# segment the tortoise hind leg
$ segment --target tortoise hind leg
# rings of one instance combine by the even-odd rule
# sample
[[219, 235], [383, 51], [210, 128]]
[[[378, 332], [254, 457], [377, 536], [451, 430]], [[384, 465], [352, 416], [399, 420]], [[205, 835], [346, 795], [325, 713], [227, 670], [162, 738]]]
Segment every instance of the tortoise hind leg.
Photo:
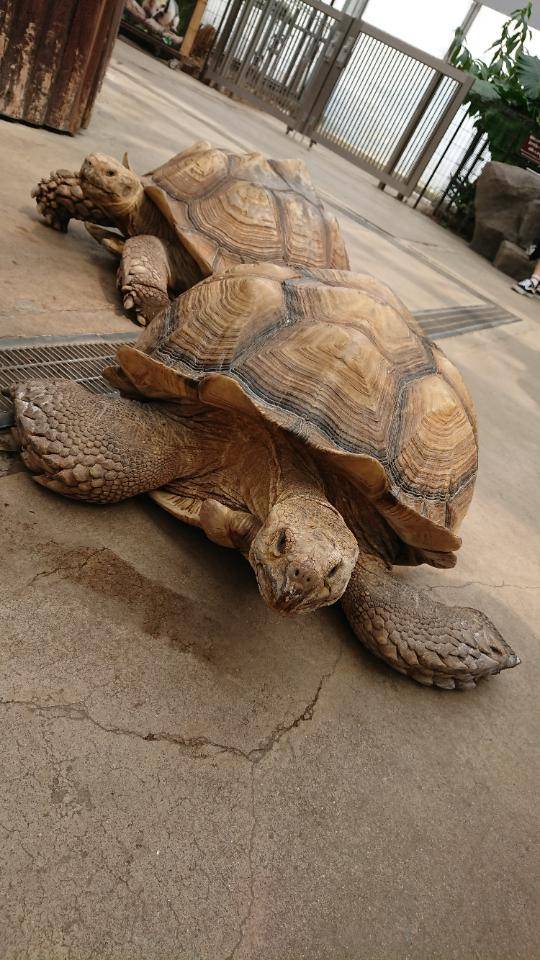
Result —
[[473, 687], [478, 680], [519, 664], [519, 660], [491, 622], [483, 613], [472, 608], [452, 607], [435, 601], [391, 573], [386, 565], [380, 558], [364, 553], [360, 557], [342, 600], [343, 608], [358, 638], [374, 653], [395, 669], [426, 685], [433, 685], [448, 689]]
[[32, 471], [35, 480], [44, 486], [71, 498], [102, 502], [115, 502], [159, 487], [175, 478], [189, 459], [189, 451], [182, 442], [187, 439], [181, 422], [169, 420], [157, 409], [150, 405], [120, 398], [97, 396], [72, 381], [36, 381], [16, 385], [13, 391], [16, 425], [13, 431], [21, 449], [22, 462]]

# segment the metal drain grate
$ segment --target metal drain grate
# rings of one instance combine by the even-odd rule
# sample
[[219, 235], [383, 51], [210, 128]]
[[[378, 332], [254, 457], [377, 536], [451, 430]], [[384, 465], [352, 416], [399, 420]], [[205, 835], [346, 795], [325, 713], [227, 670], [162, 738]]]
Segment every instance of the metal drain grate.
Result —
[[30, 379], [69, 379], [83, 383], [91, 391], [97, 393], [114, 393], [113, 389], [101, 375], [104, 368], [114, 361], [117, 347], [123, 343], [136, 340], [138, 333], [127, 333], [96, 336], [88, 335], [57, 337], [14, 338], [0, 340], [0, 428], [11, 426], [13, 421], [11, 401], [1, 393], [14, 383]]
[[477, 306], [460, 307], [415, 311], [414, 315], [426, 336], [437, 339], [453, 336], [505, 324], [519, 322], [520, 318], [495, 304]]

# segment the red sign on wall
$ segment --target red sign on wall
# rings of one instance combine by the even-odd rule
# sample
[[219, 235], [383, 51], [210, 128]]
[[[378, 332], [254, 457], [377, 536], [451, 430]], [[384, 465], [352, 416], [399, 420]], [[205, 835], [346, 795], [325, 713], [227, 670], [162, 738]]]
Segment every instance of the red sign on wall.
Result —
[[540, 164], [540, 137], [530, 133], [522, 145], [520, 151], [521, 155], [532, 161], [536, 164]]

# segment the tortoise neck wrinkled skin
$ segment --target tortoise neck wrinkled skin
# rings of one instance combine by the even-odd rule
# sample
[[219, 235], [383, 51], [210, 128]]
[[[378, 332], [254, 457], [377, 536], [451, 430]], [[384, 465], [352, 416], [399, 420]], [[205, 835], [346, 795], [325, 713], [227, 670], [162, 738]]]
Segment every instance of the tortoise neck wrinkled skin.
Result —
[[188, 444], [190, 455], [189, 467], [178, 474], [178, 484], [182, 483], [191, 495], [222, 496], [225, 500], [236, 504], [263, 524], [275, 506], [286, 507], [288, 503], [309, 501], [329, 506], [321, 473], [307, 450], [291, 437], [272, 425], [263, 423], [260, 419], [226, 411], [197, 402], [185, 401], [179, 404], [167, 402], [154, 404], [163, 416], [175, 424], [175, 429], [184, 430], [193, 442]]
[[141, 193], [133, 207], [125, 214], [125, 231], [127, 235], [132, 236], [149, 235], [170, 241], [174, 240], [174, 233], [169, 223], [145, 192], [144, 188], [141, 183]]
[[[303, 613], [334, 602], [341, 596], [346, 587], [358, 555], [357, 541], [339, 512], [327, 498], [323, 479], [307, 449], [280, 429], [244, 415], [197, 405], [160, 404], [159, 408], [165, 417], [172, 419], [196, 438], [196, 460], [191, 460], [188, 477], [180, 473], [174, 487], [185, 495], [229, 504], [258, 521], [250, 527], [251, 537], [243, 548], [256, 574], [261, 593], [268, 605], [284, 613]], [[222, 543], [222, 531], [205, 527], [208, 537]]]

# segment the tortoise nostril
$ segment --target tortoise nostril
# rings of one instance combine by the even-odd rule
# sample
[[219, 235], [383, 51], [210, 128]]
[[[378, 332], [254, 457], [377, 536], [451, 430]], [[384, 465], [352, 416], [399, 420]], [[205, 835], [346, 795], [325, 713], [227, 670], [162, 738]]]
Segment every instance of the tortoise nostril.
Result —
[[299, 572], [300, 572], [298, 568], [296, 570], [295, 568], [294, 574], [297, 578], [299, 576]]

